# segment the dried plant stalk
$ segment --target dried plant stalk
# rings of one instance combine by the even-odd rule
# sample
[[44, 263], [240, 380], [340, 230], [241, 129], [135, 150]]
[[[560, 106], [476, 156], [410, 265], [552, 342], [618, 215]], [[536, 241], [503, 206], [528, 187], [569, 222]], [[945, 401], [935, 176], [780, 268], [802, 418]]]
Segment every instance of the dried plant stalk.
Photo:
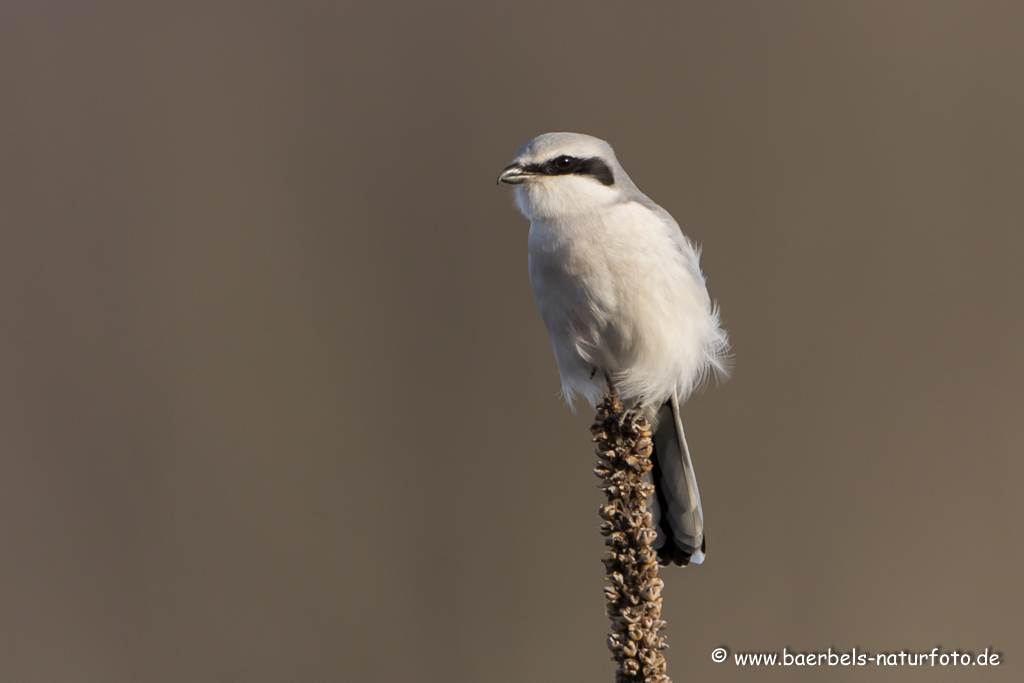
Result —
[[615, 683], [672, 683], [666, 673], [666, 663], [661, 651], [667, 647], [659, 632], [666, 623], [660, 619], [663, 581], [657, 577], [658, 561], [652, 544], [656, 537], [651, 514], [646, 508], [646, 498], [654, 492], [654, 486], [642, 480], [651, 469], [652, 442], [650, 425], [638, 409], [626, 410], [613, 386], [598, 407], [595, 421], [591, 428], [597, 447], [598, 464], [594, 471], [601, 479], [608, 502], [600, 507], [601, 529], [608, 551], [603, 558], [609, 584], [605, 589], [607, 613], [613, 625], [607, 643], [618, 666]]

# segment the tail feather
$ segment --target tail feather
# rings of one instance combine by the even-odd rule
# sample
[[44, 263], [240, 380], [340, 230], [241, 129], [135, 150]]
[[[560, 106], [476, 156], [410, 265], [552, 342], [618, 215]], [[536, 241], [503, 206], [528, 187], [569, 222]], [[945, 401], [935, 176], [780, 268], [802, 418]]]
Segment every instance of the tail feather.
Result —
[[698, 564], [703, 562], [705, 555], [705, 543], [702, 511], [699, 493], [680, 417], [678, 399], [673, 395], [658, 411], [658, 425], [653, 437], [653, 467], [649, 478], [655, 486], [655, 494], [648, 499], [648, 507], [652, 514], [654, 525], [658, 532], [654, 545], [661, 564], [687, 565], [691, 562]]

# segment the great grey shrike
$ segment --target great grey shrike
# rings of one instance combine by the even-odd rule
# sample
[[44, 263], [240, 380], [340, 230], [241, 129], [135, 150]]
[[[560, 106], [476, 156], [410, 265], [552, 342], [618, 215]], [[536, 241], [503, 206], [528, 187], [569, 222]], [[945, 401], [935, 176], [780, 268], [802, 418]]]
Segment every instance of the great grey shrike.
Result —
[[658, 533], [654, 545], [662, 564], [700, 564], [705, 558], [704, 524], [700, 498], [680, 416], [680, 406], [711, 372], [727, 375], [729, 340], [721, 326], [718, 308], [710, 299], [699, 263], [700, 252], [681, 231], [675, 220], [636, 187], [618, 162], [611, 146], [598, 138], [574, 133], [547, 133], [524, 143], [498, 181], [514, 185], [517, 208], [531, 221], [528, 243], [530, 284], [557, 361], [564, 397], [570, 403], [579, 396], [596, 406], [611, 380], [624, 400], [633, 400], [655, 425], [652, 479], [657, 491], [647, 501]]

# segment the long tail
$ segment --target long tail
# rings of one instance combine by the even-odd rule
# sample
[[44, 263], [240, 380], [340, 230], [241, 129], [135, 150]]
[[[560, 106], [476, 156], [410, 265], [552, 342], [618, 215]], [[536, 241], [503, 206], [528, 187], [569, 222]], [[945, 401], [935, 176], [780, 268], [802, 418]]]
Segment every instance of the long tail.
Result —
[[653, 436], [653, 468], [650, 476], [656, 488], [655, 494], [648, 499], [648, 508], [652, 513], [654, 526], [658, 532], [654, 545], [661, 564], [687, 565], [691, 562], [701, 564], [705, 557], [705, 543], [701, 502], [680, 416], [678, 399], [674, 394], [658, 411], [658, 425]]

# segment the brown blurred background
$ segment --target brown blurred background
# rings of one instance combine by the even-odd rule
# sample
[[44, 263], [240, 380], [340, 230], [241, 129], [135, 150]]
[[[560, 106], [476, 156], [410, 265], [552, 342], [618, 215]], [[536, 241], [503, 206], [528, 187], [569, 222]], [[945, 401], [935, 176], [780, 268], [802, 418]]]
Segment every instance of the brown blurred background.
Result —
[[[670, 675], [683, 680], [1021, 680], [1022, 582], [1024, 195], [1024, 5], [1018, 2], [508, 3], [58, 3], [14, 0], [0, 9], [0, 680], [16, 682], [377, 681], [611, 681], [589, 410], [575, 417], [559, 402], [557, 371], [526, 280], [526, 224], [494, 177], [528, 137], [560, 129], [607, 138], [636, 182], [705, 247], [704, 268], [736, 347], [735, 379], [692, 399], [684, 413], [705, 505], [710, 553], [704, 567], [665, 570]], [[710, 660], [716, 646], [742, 651], [996, 649], [1005, 661], [998, 669], [744, 669]]]

